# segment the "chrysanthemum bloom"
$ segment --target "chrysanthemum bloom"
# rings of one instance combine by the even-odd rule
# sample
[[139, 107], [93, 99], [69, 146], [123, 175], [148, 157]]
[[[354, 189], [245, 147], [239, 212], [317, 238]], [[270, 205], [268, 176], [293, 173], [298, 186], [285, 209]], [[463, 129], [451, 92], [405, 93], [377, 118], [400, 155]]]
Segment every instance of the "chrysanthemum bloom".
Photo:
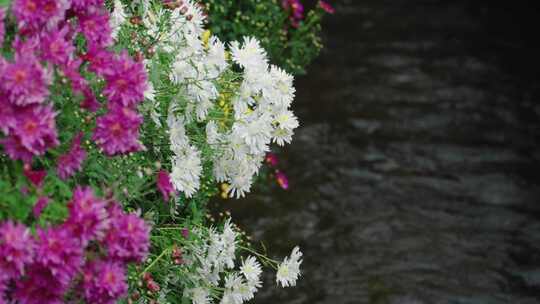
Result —
[[70, 7], [70, 2], [67, 0], [15, 0], [12, 7], [14, 15], [16, 16], [18, 22], [18, 26], [24, 33], [33, 35], [41, 31], [43, 27], [47, 26], [48, 28], [52, 28], [57, 25], [59, 21], [63, 20], [65, 15], [66, 10]]
[[64, 295], [68, 288], [68, 285], [58, 280], [57, 276], [53, 274], [50, 268], [38, 264], [34, 264], [29, 267], [28, 272], [32, 274], [16, 281], [16, 288], [13, 295], [14, 300], [15, 299], [19, 301], [16, 303], [33, 304], [65, 304]]
[[335, 9], [328, 3], [326, 1], [320, 0], [318, 3], [319, 6], [325, 11], [330, 14], [334, 14], [335, 13]]
[[96, 127], [92, 138], [105, 153], [110, 156], [118, 154], [122, 154], [141, 150], [143, 146], [139, 139], [139, 127], [143, 121], [143, 117], [133, 110], [122, 107], [113, 107], [108, 113], [96, 119]]
[[86, 159], [86, 152], [81, 146], [81, 141], [83, 134], [79, 133], [78, 135], [74, 137], [71, 147], [67, 154], [62, 155], [58, 158], [57, 169], [57, 174], [61, 179], [65, 180], [72, 176], [75, 172], [81, 170], [83, 161]]
[[14, 278], [24, 274], [26, 266], [33, 261], [34, 241], [28, 228], [21, 224], [8, 221], [1, 224], [0, 227], [0, 276], [5, 276], [10, 278]]
[[117, 210], [115, 215], [111, 215], [111, 223], [103, 242], [107, 250], [108, 256], [115, 260], [126, 262], [141, 262], [146, 258], [149, 248], [149, 238], [150, 228], [138, 214], [126, 214], [122, 212], [120, 215]]
[[163, 196], [165, 201], [169, 201], [170, 197], [170, 195], [174, 195], [175, 191], [174, 187], [171, 181], [169, 173], [164, 170], [160, 170], [158, 173], [157, 178], [157, 185]]
[[27, 149], [23, 146], [20, 140], [17, 136], [11, 135], [1, 140], [0, 139], [0, 144], [4, 144], [4, 152], [13, 160], [21, 160], [26, 163], [31, 163], [34, 154]]
[[21, 56], [16, 56], [15, 62], [6, 64], [0, 76], [1, 81], [0, 85], [6, 94], [9, 101], [16, 105], [20, 106], [41, 103], [46, 99], [49, 93], [48, 87], [51, 83], [51, 74], [43, 68], [36, 58], [30, 55], [25, 55]]
[[145, 69], [143, 63], [137, 62], [130, 58], [128, 54], [125, 52], [115, 59], [113, 65], [114, 69], [113, 73], [106, 75], [105, 79], [107, 83], [104, 89], [104, 94], [109, 100], [111, 102], [124, 106], [134, 106], [144, 100], [144, 93], [147, 87], [147, 78]]
[[69, 211], [69, 216], [64, 226], [71, 232], [73, 236], [79, 239], [83, 245], [86, 245], [89, 241], [102, 239], [106, 230], [109, 226], [108, 214], [105, 206], [105, 202], [95, 197], [92, 189], [88, 187], [84, 188], [78, 186], [74, 191], [72, 199], [68, 205]]
[[110, 261], [94, 261], [85, 266], [83, 273], [83, 278], [82, 287], [87, 303], [100, 304], [111, 304], [116, 303], [122, 297], [126, 295], [128, 288], [126, 281], [126, 269], [121, 264]]
[[38, 198], [33, 208], [33, 214], [36, 219], [39, 218], [43, 210], [46, 208], [50, 201], [50, 198], [46, 196], [42, 196]]
[[90, 45], [86, 54], [82, 57], [90, 63], [89, 70], [101, 76], [109, 75], [114, 74], [114, 71], [117, 67], [114, 62], [114, 53], [111, 52], [99, 46], [95, 45]]
[[6, 285], [7, 283], [7, 276], [0, 274], [0, 304], [5, 304], [7, 303], [4, 297], [4, 293], [7, 287]]
[[28, 180], [33, 186], [37, 188], [41, 188], [43, 184], [44, 180], [47, 175], [47, 171], [43, 170], [32, 170], [31, 166], [29, 165], [25, 165], [24, 168], [23, 173]]
[[35, 105], [16, 110], [16, 125], [11, 132], [20, 139], [20, 142], [24, 147], [35, 155], [43, 155], [48, 148], [54, 147], [59, 144], [57, 134], [55, 119], [56, 114], [51, 105], [41, 106], [43, 105]]
[[49, 269], [51, 273], [63, 286], [67, 286], [75, 276], [82, 266], [83, 258], [83, 248], [77, 238], [73, 236], [69, 230], [62, 226], [45, 229], [38, 229], [37, 234], [37, 241], [35, 263]]
[[83, 94], [84, 98], [80, 105], [80, 107], [90, 112], [95, 113], [101, 106], [101, 102], [100, 104], [94, 94], [89, 87], [83, 90]]
[[82, 33], [86, 39], [89, 45], [96, 45], [102, 47], [108, 46], [112, 43], [111, 30], [109, 23], [109, 14], [106, 10], [102, 9], [98, 9], [93, 11], [87, 11], [86, 14], [79, 16], [79, 26]]
[[40, 41], [41, 51], [41, 58], [54, 64], [61, 65], [65, 65], [69, 62], [72, 55], [75, 50], [75, 48], [71, 42], [65, 37], [68, 33], [69, 29], [66, 25], [62, 29], [58, 30], [52, 30], [43, 34]]
[[94, 10], [98, 8], [103, 8], [104, 2], [104, 0], [71, 0], [72, 8], [78, 13], [85, 13], [85, 12], [90, 10]]
[[86, 90], [90, 90], [90, 89], [86, 80], [79, 72], [79, 68], [82, 63], [82, 60], [78, 58], [74, 59], [70, 59], [65, 66], [61, 66], [62, 72], [65, 76], [67, 78], [71, 81], [71, 86], [74, 92], [82, 93]]
[[[4, 134], [9, 135], [10, 129], [14, 127], [16, 121], [14, 116], [15, 107], [11, 103], [7, 101], [7, 97], [3, 93], [0, 88], [0, 129]], [[0, 66], [0, 73], [2, 73], [2, 69]]]
[[278, 270], [276, 276], [276, 282], [282, 285], [282, 287], [295, 286], [296, 282], [300, 275], [300, 266], [302, 262], [301, 258], [302, 256], [302, 251], [301, 253], [298, 246], [293, 249], [293, 250], [290, 256], [285, 258], [282, 263], [278, 264]]

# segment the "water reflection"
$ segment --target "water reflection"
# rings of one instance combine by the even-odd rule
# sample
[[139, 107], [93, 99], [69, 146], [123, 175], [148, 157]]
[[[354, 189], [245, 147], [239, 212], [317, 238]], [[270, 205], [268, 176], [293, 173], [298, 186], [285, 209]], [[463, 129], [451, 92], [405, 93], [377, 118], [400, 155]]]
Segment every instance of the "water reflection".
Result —
[[[466, 1], [350, 1], [337, 4], [338, 15], [327, 24], [328, 48], [308, 76], [297, 81], [298, 93], [295, 110], [302, 122], [293, 143], [282, 156], [289, 175], [291, 189], [285, 192], [277, 187], [253, 194], [244, 200], [220, 203], [222, 208], [232, 210], [234, 218], [258, 240], [265, 240], [276, 255], [285, 255], [298, 242], [305, 252], [304, 276], [297, 289], [277, 290], [271, 276], [266, 279], [267, 288], [256, 298], [255, 303], [536, 303], [540, 300], [540, 212], [539, 161], [540, 117], [539, 88], [532, 76], [538, 61], [516, 33], [530, 16], [527, 7], [522, 7], [509, 17], [506, 10], [490, 8], [488, 1], [472, 5]], [[503, 33], [495, 24], [501, 15], [514, 21]]]

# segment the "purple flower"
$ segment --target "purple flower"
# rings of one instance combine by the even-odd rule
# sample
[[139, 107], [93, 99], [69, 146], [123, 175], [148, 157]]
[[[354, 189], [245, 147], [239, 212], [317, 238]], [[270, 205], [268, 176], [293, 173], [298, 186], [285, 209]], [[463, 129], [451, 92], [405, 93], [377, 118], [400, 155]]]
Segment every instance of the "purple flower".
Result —
[[90, 62], [89, 70], [101, 76], [109, 75], [114, 74], [114, 71], [117, 67], [114, 62], [114, 54], [111, 52], [101, 47], [94, 45], [90, 45], [87, 52], [83, 57]]
[[13, 12], [17, 19], [19, 28], [25, 34], [33, 35], [41, 31], [43, 27], [54, 28], [58, 23], [58, 22], [64, 19], [66, 10], [70, 8], [70, 2], [67, 0], [14, 0], [12, 8]]
[[57, 173], [59, 177], [63, 180], [65, 180], [72, 176], [77, 171], [81, 170], [83, 161], [86, 159], [86, 152], [81, 146], [81, 140], [84, 133], [80, 133], [73, 139], [71, 147], [67, 154], [62, 155], [58, 158], [57, 169]]
[[57, 134], [55, 119], [56, 114], [51, 105], [42, 106], [38, 105], [18, 109], [15, 113], [16, 123], [12, 131], [13, 135], [18, 137], [22, 146], [35, 155], [43, 155], [48, 148], [54, 147], [59, 144]]
[[89, 263], [89, 264], [85, 266], [83, 273], [83, 280], [82, 285], [87, 303], [102, 304], [111, 304], [116, 303], [122, 297], [126, 295], [128, 287], [126, 281], [126, 269], [120, 264], [110, 261], [98, 261], [100, 260]]
[[23, 225], [18, 223], [16, 224], [10, 221], [0, 224], [0, 276], [14, 278], [24, 274], [25, 272], [25, 266], [33, 261], [34, 243], [29, 229]]
[[[10, 129], [14, 127], [16, 121], [14, 117], [15, 110], [12, 104], [6, 100], [7, 98], [0, 89], [0, 130], [4, 132], [7, 135], [9, 135]], [[0, 67], [0, 73], [2, 70]]]
[[137, 62], [130, 58], [126, 52], [123, 52], [113, 63], [114, 71], [104, 76], [107, 83], [104, 89], [104, 94], [109, 100], [111, 102], [124, 106], [133, 106], [144, 100], [144, 92], [147, 87], [147, 78], [144, 66], [141, 62]]
[[271, 152], [268, 152], [265, 157], [265, 159], [268, 165], [272, 167], [276, 167], [279, 161], [277, 155]]
[[169, 201], [171, 195], [175, 194], [175, 190], [171, 181], [169, 173], [164, 170], [160, 170], [158, 173], [157, 178], [157, 185], [163, 196], [165, 201]]
[[38, 264], [34, 264], [28, 268], [28, 273], [32, 274], [16, 282], [16, 288], [13, 296], [19, 303], [30, 304], [61, 304], [65, 303], [64, 299], [64, 295], [68, 287], [65, 283], [58, 280], [58, 277], [53, 274], [50, 268]]
[[90, 10], [92, 10], [98, 8], [102, 8], [104, 4], [104, 0], [71, 0], [72, 8], [78, 13], [84, 13]]
[[16, 105], [20, 106], [41, 103], [46, 99], [49, 93], [48, 87], [51, 82], [51, 74], [44, 69], [34, 56], [27, 55], [17, 56], [15, 62], [6, 64], [2, 71], [0, 87], [5, 91], [9, 101]]
[[118, 207], [116, 207], [111, 209], [110, 215], [111, 217], [111, 225], [105, 237], [103, 242], [107, 250], [109, 257], [115, 260], [125, 262], [142, 262], [147, 256], [150, 244], [149, 239], [150, 227], [136, 214], [126, 214], [120, 211]]
[[71, 234], [69, 230], [62, 226], [45, 229], [38, 229], [37, 234], [38, 236], [36, 250], [35, 264], [47, 268], [59, 283], [63, 286], [68, 286], [82, 266], [83, 260], [83, 249], [78, 239]]
[[83, 100], [80, 105], [80, 107], [87, 110], [88, 111], [93, 113], [97, 111], [101, 106], [97, 99], [89, 87], [88, 88], [83, 90], [84, 99]]
[[46, 208], [50, 201], [50, 198], [46, 196], [40, 196], [36, 202], [33, 209], [33, 214], [36, 219], [39, 218], [43, 210]]
[[31, 166], [29, 165], [25, 165], [24, 168], [23, 173], [28, 180], [33, 186], [37, 188], [41, 188], [43, 185], [44, 180], [47, 175], [47, 171], [43, 170], [32, 170]]
[[94, 10], [92, 11], [88, 11], [84, 14], [79, 16], [79, 23], [80, 29], [82, 33], [86, 39], [89, 45], [96, 45], [102, 47], [108, 46], [112, 43], [111, 30], [109, 23], [109, 13], [105, 10]]
[[105, 153], [110, 156], [118, 154], [122, 154], [141, 150], [143, 146], [139, 140], [139, 126], [142, 124], [143, 120], [142, 116], [135, 111], [128, 108], [118, 107], [112, 107], [108, 113], [96, 119], [96, 127], [92, 138]]
[[320, 0], [318, 3], [319, 6], [326, 12], [330, 14], [334, 14], [335, 13], [335, 9], [328, 3], [326, 1]]
[[26, 163], [30, 163], [33, 157], [33, 153], [26, 149], [22, 144], [19, 138], [15, 136], [11, 135], [1, 140], [0, 139], [0, 144], [3, 144], [5, 153], [13, 160], [21, 160]]
[[61, 65], [66, 65], [70, 60], [75, 48], [71, 42], [66, 37], [67, 33], [68, 35], [69, 28], [66, 26], [59, 30], [54, 30], [44, 33], [41, 39], [41, 58], [54, 64]]
[[69, 216], [64, 226], [71, 232], [73, 236], [78, 238], [84, 246], [91, 240], [99, 240], [103, 238], [106, 230], [109, 227], [108, 214], [105, 208], [105, 202], [95, 197], [92, 189], [88, 187], [85, 188], [79, 187], [74, 190], [72, 201], [68, 204], [69, 212]]

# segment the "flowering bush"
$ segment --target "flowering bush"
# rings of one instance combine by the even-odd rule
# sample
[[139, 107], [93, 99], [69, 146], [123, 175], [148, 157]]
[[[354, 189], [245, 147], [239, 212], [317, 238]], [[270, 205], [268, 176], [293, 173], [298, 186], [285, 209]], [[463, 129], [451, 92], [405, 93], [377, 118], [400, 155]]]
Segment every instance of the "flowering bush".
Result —
[[262, 45], [267, 51], [272, 62], [282, 67], [288, 72], [296, 74], [304, 74], [306, 68], [318, 55], [322, 47], [321, 34], [321, 24], [324, 14], [334, 12], [332, 7], [328, 2], [318, 1], [316, 6], [308, 10], [300, 0], [257, 0], [237, 1], [203, 0], [208, 16], [210, 29], [218, 36], [229, 41], [238, 40], [245, 36], [253, 36], [260, 40]]
[[241, 303], [251, 299], [260, 287], [261, 264], [277, 270], [276, 284], [294, 286], [300, 274], [301, 254], [297, 248], [281, 263], [254, 251], [230, 219], [213, 227], [206, 219], [208, 199], [218, 193], [218, 183], [228, 185], [226, 196], [241, 197], [248, 193], [272, 143], [280, 146], [290, 142], [298, 121], [290, 109], [295, 94], [292, 76], [268, 62], [267, 54], [257, 39], [248, 37], [226, 44], [205, 29], [205, 17], [200, 5], [190, 1], [15, 0], [4, 2], [0, 11], [0, 41], [3, 47], [0, 62], [0, 130], [2, 134], [0, 160], [0, 303], [115, 303], [119, 301], [134, 303]]

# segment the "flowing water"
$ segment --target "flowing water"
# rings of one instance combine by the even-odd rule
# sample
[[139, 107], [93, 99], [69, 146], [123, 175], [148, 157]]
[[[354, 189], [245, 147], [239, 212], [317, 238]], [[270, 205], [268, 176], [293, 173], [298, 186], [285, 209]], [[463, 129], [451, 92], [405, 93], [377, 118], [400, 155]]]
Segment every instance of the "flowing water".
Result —
[[295, 289], [278, 289], [269, 275], [263, 291], [255, 298], [255, 303], [345, 304], [350, 303], [480, 303], [540, 303], [540, 83], [535, 76], [540, 67], [534, 43], [535, 10], [523, 4], [508, 4], [504, 7], [494, 7], [492, 1], [384, 0], [343, 0], [336, 3], [337, 12], [325, 25], [327, 48], [306, 76], [296, 80], [298, 95], [294, 109], [302, 122], [292, 143], [281, 155], [281, 166], [288, 173], [291, 187], [287, 192], [276, 187], [251, 194], [247, 199], [218, 202], [225, 209], [231, 210], [235, 220], [258, 240], [265, 240], [273, 256], [284, 256], [297, 243], [304, 252], [303, 277]]

